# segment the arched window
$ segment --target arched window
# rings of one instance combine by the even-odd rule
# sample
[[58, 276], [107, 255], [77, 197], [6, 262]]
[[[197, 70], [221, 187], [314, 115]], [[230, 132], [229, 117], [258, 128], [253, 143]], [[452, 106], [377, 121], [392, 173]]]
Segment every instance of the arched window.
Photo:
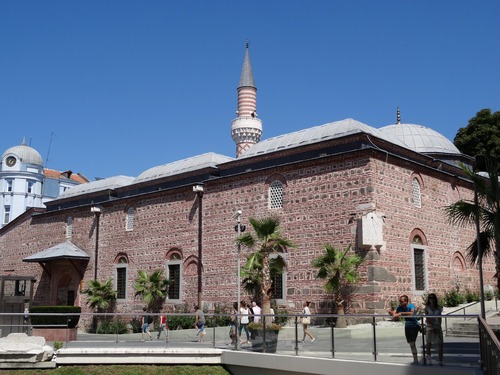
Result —
[[131, 207], [131, 208], [128, 209], [126, 217], [126, 228], [125, 226], [126, 231], [131, 231], [134, 229], [135, 217], [135, 209]]
[[[281, 253], [279, 254], [270, 254], [271, 269], [272, 289], [271, 294], [273, 299], [279, 304], [285, 303], [286, 295], [286, 254]], [[280, 269], [281, 267], [281, 272], [275, 272], [275, 269]], [[278, 266], [275, 268], [274, 266], [275, 263]], [[280, 265], [277, 264], [280, 263]]]
[[283, 197], [284, 191], [283, 184], [280, 180], [275, 180], [270, 184], [269, 189], [269, 208], [272, 209], [279, 209], [283, 207]]
[[127, 256], [121, 255], [116, 258], [115, 264], [115, 286], [117, 293], [117, 301], [126, 301], [127, 297], [127, 281], [128, 265], [128, 261]]
[[427, 289], [427, 273], [426, 254], [426, 250], [427, 246], [425, 246], [422, 237], [419, 235], [415, 235], [412, 239], [411, 243], [412, 253], [413, 269], [413, 273], [414, 289], [416, 294], [420, 294], [424, 293]]
[[417, 178], [413, 178], [412, 183], [412, 197], [413, 203], [416, 207], [420, 208], [421, 206], [421, 189], [420, 184]]
[[167, 261], [166, 273], [169, 281], [168, 293], [167, 297], [170, 303], [181, 303], [182, 289], [182, 259], [180, 254], [176, 252], [172, 253]]
[[66, 238], [72, 238], [73, 232], [73, 219], [72, 217], [68, 217], [66, 221]]

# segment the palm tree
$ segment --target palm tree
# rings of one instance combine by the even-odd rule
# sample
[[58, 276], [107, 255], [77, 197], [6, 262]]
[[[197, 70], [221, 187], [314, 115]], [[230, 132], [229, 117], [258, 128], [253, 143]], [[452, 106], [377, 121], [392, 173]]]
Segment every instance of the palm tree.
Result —
[[[316, 258], [312, 262], [312, 266], [319, 269], [316, 277], [327, 280], [324, 287], [327, 292], [332, 293], [337, 306], [337, 313], [342, 314], [343, 309], [344, 295], [348, 292], [346, 289], [349, 284], [355, 283], [359, 277], [358, 268], [363, 260], [358, 254], [347, 255], [352, 245], [348, 245], [344, 251], [336, 248], [330, 244], [324, 244], [324, 254]], [[345, 322], [337, 320], [336, 327], [345, 327]]]
[[479, 223], [478, 238], [479, 236], [480, 250], [478, 247], [477, 239], [467, 247], [468, 258], [472, 264], [479, 260], [479, 256], [487, 256], [492, 254], [495, 260], [495, 277], [497, 280], [497, 288], [500, 288], [500, 187], [499, 180], [498, 161], [490, 159], [486, 161], [487, 176], [477, 174], [470, 169], [463, 165], [461, 167], [469, 179], [474, 183], [477, 200], [472, 201], [468, 200], [461, 200], [444, 208], [450, 223], [461, 225], [472, 225]]
[[[262, 304], [260, 293], [262, 281], [262, 259], [263, 257], [261, 252], [256, 252], [246, 255], [247, 260], [241, 270], [242, 282], [244, 289], [249, 295], [253, 296], [255, 301], [260, 305]], [[269, 261], [271, 278], [272, 279], [271, 284], [275, 283], [277, 276], [282, 274], [286, 264], [282, 256], [278, 256], [276, 257], [270, 257]]]
[[251, 248], [258, 248], [255, 252], [248, 257], [245, 270], [259, 283], [259, 291], [262, 302], [262, 314], [270, 314], [272, 285], [270, 253], [281, 253], [294, 246], [293, 242], [281, 236], [280, 221], [278, 218], [265, 218], [261, 219], [249, 218], [249, 221], [256, 235], [248, 233], [241, 236], [236, 240], [238, 244]]
[[138, 272], [138, 276], [135, 281], [135, 296], [139, 296], [146, 302], [148, 311], [155, 313], [160, 312], [162, 308], [168, 292], [169, 280], [163, 277], [163, 270], [155, 270], [149, 276], [146, 271], [140, 270]]
[[[87, 303], [92, 309], [96, 309], [97, 313], [102, 313], [107, 312], [114, 309], [115, 304], [117, 297], [117, 291], [113, 289], [112, 279], [109, 279], [103, 282], [96, 280], [90, 280], [88, 288], [82, 291], [82, 293], [87, 295], [88, 299]], [[98, 321], [98, 317], [94, 315], [92, 323], [92, 327], [94, 331], [97, 331]]]
[[97, 310], [98, 313], [106, 312], [113, 308], [117, 297], [117, 291], [113, 289], [112, 280], [108, 279], [107, 281], [101, 282], [97, 280], [90, 280], [88, 288], [81, 292], [88, 296], [87, 304], [92, 308]]

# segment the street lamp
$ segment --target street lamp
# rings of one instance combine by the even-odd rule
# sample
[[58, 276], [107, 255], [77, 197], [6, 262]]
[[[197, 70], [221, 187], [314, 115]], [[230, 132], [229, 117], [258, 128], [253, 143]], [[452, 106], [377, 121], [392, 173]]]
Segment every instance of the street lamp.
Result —
[[[238, 241], [237, 248], [237, 313], [240, 314], [241, 292], [240, 290], [241, 286], [241, 274], [240, 259], [241, 245]], [[235, 232], [236, 230], [238, 238], [242, 235], [240, 234], [246, 230], [245, 226], [241, 224], [241, 218], [242, 212], [241, 210], [237, 210], [233, 217], [236, 217], [237, 223], [235, 227]], [[237, 315], [237, 322], [236, 320], [237, 328], [237, 333], [239, 329], [239, 320]], [[236, 345], [238, 345], [238, 338], [236, 341]]]
[[193, 186], [193, 192], [195, 192], [198, 198], [198, 262], [197, 266], [198, 282], [198, 305], [201, 310], [202, 306], [202, 201], [204, 190], [204, 185], [200, 183]]
[[95, 247], [94, 274], [94, 280], [97, 280], [98, 260], [98, 253], [99, 239], [100, 217], [102, 209], [100, 206], [93, 206], [91, 207], [91, 211], [95, 216], [96, 220], [95, 237]]

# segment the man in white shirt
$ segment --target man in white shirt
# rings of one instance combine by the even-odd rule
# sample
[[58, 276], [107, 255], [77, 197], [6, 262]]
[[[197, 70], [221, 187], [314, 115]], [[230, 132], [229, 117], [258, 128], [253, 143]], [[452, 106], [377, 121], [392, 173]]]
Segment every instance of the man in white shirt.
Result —
[[256, 323], [260, 322], [261, 316], [261, 311], [262, 311], [260, 307], [258, 306], [256, 302], [252, 302], [252, 308], [254, 320], [252, 320]]

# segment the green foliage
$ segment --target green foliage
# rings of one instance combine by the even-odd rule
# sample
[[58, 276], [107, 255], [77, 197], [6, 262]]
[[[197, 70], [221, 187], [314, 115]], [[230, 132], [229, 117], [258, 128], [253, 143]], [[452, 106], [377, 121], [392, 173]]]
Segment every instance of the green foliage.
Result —
[[127, 324], [118, 317], [117, 318], [116, 320], [107, 321], [103, 321], [98, 324], [97, 331], [96, 333], [101, 334], [123, 334], [127, 333]]
[[273, 283], [270, 256], [270, 254], [282, 253], [288, 248], [294, 247], [294, 243], [282, 236], [280, 226], [280, 221], [278, 218], [268, 217], [262, 219], [248, 218], [255, 234], [247, 233], [237, 238], [237, 243], [251, 249], [256, 248], [255, 252], [249, 256], [243, 270], [245, 275], [244, 286], [246, 287], [250, 280], [255, 284], [254, 288], [258, 289], [262, 303], [262, 314], [270, 314], [271, 298]]
[[465, 292], [463, 297], [464, 297], [465, 302], [469, 303], [473, 302], [480, 301], [480, 294], [481, 293], [472, 291], [468, 288], [466, 288]]
[[[485, 161], [488, 174], [487, 178], [475, 173], [466, 166], [462, 165], [462, 169], [467, 176], [474, 184], [475, 190], [477, 193], [477, 201], [464, 200], [460, 200], [446, 207], [445, 208], [445, 213], [451, 223], [460, 226], [475, 226], [477, 221], [479, 224], [479, 241], [481, 249], [478, 248], [478, 242], [476, 238], [466, 249], [469, 259], [472, 264], [476, 263], [479, 259], [480, 254], [487, 256], [492, 254], [496, 258], [500, 257], [500, 190], [498, 165], [498, 160], [494, 159], [490, 160]], [[496, 273], [500, 273], [500, 263], [496, 261]], [[500, 278], [497, 278], [497, 288], [500, 288]]]
[[132, 328], [133, 333], [140, 333], [142, 329], [142, 318], [140, 317], [134, 317], [130, 322], [130, 324]]
[[[211, 325], [212, 325], [216, 327], [225, 326], [229, 325], [230, 321], [230, 317], [227, 315], [215, 315], [211, 320]], [[214, 313], [217, 314], [224, 314], [228, 312], [224, 310], [223, 305], [217, 304], [215, 304], [214, 309]]]
[[488, 300], [492, 300], [494, 296], [494, 295], [493, 291], [488, 290], [488, 291], [485, 292], [485, 299]]
[[492, 113], [491, 109], [483, 109], [477, 113], [476, 116], [470, 119], [467, 126], [459, 129], [454, 139], [454, 143], [461, 152], [476, 158], [476, 166], [478, 171], [486, 171], [486, 159], [500, 159], [500, 111]]
[[96, 308], [98, 313], [113, 311], [115, 304], [117, 296], [117, 291], [113, 289], [113, 283], [111, 278], [107, 280], [102, 282], [98, 280], [90, 280], [88, 288], [82, 291], [82, 293], [88, 296], [87, 306], [88, 304], [92, 309]]
[[[275, 323], [281, 326], [285, 326], [288, 322], [288, 317], [286, 316], [275, 316]], [[275, 311], [275, 315], [288, 315], [288, 311], [285, 309], [280, 310], [278, 309], [274, 309]]]
[[358, 269], [363, 260], [359, 255], [355, 254], [351, 255], [347, 255], [351, 248], [351, 244], [344, 250], [340, 250], [329, 244], [324, 244], [324, 254], [312, 261], [312, 266], [318, 268], [317, 277], [321, 279], [327, 279], [324, 287], [327, 292], [333, 293], [335, 299], [338, 301], [345, 299], [343, 295], [345, 289], [348, 285], [357, 281], [359, 276]]
[[[171, 316], [168, 316], [168, 325], [171, 330], [184, 329], [189, 329], [193, 328], [194, 322], [195, 322], [194, 315], [191, 316], [187, 315], [175, 315]], [[177, 313], [189, 314], [190, 312], [192, 315], [192, 310], [185, 304], [178, 308], [177, 309]]]
[[53, 344], [54, 348], [55, 351], [56, 349], [56, 351], [62, 348], [63, 348], [63, 342], [59, 341], [55, 341]]
[[[76, 327], [79, 321], [79, 315], [54, 315], [57, 314], [81, 314], [81, 307], [77, 306], [32, 306], [30, 309], [30, 314], [31, 322], [33, 326], [42, 327], [46, 327], [52, 325], [63, 325], [72, 328]], [[52, 315], [33, 315], [38, 313], [48, 314]], [[55, 328], [62, 328], [60, 327], [52, 327]]]
[[446, 307], [454, 307], [459, 305], [465, 302], [465, 297], [460, 293], [460, 289], [459, 286], [457, 286], [448, 292], [447, 290], [441, 300], [442, 305]]
[[144, 270], [138, 271], [138, 276], [135, 281], [135, 296], [140, 296], [147, 305], [147, 310], [156, 313], [161, 311], [168, 292], [169, 280], [163, 277], [163, 269], [153, 271], [149, 276]]
[[74, 366], [64, 366], [49, 370], [17, 369], [14, 370], [2, 369], [2, 375], [31, 375], [45, 373], [53, 375], [130, 375], [134, 374], [149, 375], [231, 375], [223, 366], [207, 365], [194, 366], [192, 365], [173, 365], [165, 366], [143, 365], [96, 365]]

